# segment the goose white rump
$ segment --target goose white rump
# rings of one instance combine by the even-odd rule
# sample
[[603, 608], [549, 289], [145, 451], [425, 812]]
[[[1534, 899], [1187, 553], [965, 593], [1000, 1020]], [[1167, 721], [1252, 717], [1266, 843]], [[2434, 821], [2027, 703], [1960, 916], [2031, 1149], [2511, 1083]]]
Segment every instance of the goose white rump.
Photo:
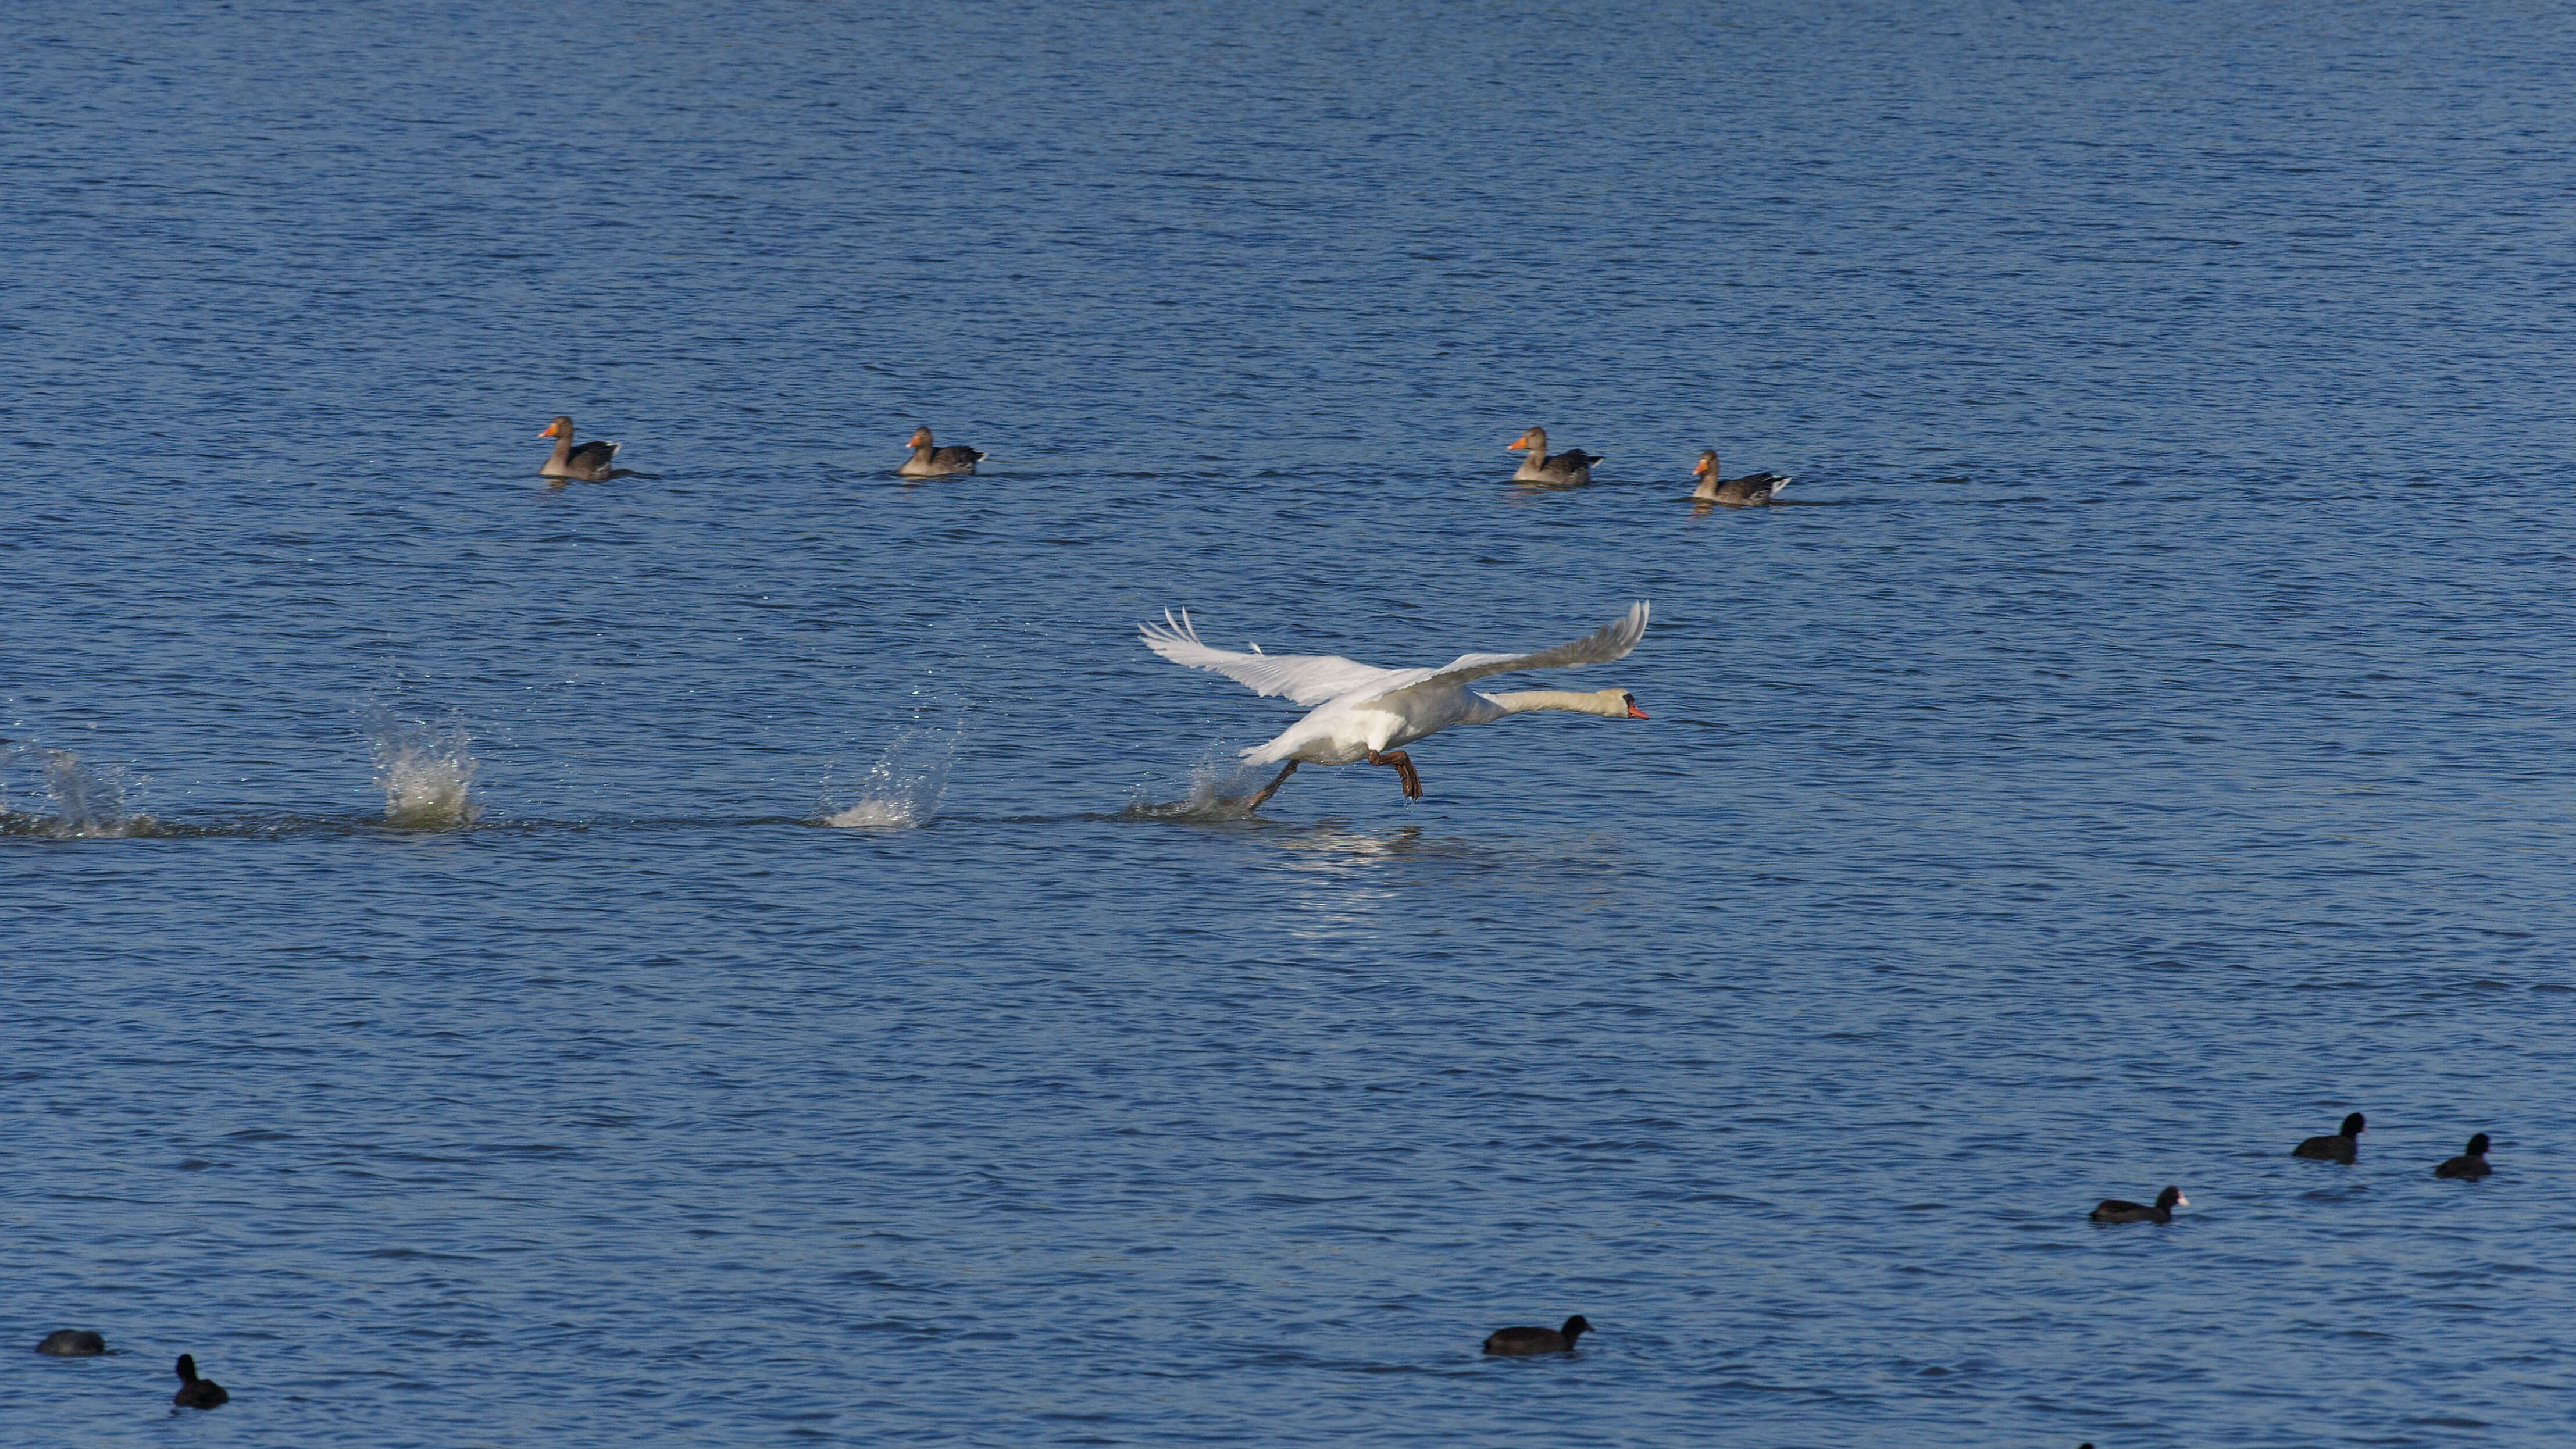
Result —
[[1557, 710], [1615, 718], [1647, 718], [1630, 693], [1616, 688], [1592, 692], [1546, 690], [1487, 695], [1465, 687], [1476, 680], [1508, 673], [1616, 661], [1632, 651], [1646, 628], [1650, 605], [1640, 600], [1620, 619], [1578, 640], [1538, 652], [1466, 654], [1444, 666], [1386, 669], [1335, 656], [1296, 656], [1222, 650], [1201, 643], [1186, 612], [1139, 628], [1145, 646], [1170, 661], [1223, 674], [1265, 696], [1277, 695], [1313, 709], [1272, 741], [1241, 751], [1246, 763], [1288, 762], [1275, 779], [1248, 801], [1247, 809], [1258, 809], [1301, 764], [1341, 765], [1363, 761], [1397, 770], [1407, 798], [1421, 798], [1418, 772], [1401, 747], [1453, 726], [1489, 723], [1521, 712]]

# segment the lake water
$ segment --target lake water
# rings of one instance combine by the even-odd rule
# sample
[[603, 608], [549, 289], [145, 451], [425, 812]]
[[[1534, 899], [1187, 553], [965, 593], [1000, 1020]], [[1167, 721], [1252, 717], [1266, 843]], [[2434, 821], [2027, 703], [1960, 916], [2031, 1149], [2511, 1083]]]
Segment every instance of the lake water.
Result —
[[[692, 1444], [2555, 1445], [2571, 1432], [2576, 1166], [2576, 608], [2573, 11], [2541, 4], [1448, 6], [99, 4], [0, 17], [0, 499], [0, 941], [2, 1440], [32, 1444]], [[1637, 599], [1655, 622], [1627, 661], [1495, 686], [1633, 689], [1650, 722], [1541, 715], [1423, 742], [1418, 805], [1381, 769], [1306, 769], [1253, 821], [1207, 803], [1295, 709], [1148, 655], [1135, 625], [1186, 606], [1210, 642], [1409, 665], [1575, 638]], [[1608, 458], [1585, 491], [1515, 490], [1503, 445], [1529, 425]], [[548, 490], [537, 431], [562, 411], [640, 476]], [[1694, 513], [1689, 465], [1796, 474], [1782, 508]], [[1574, 1358], [1483, 1359], [1486, 1331], [1583, 1313], [1598, 1327]], [[993, 454], [981, 477], [902, 485], [903, 437], [919, 424]], [[2169, 1227], [2095, 1227], [2089, 1207], [2176, 1183], [2192, 1201]], [[2354, 1109], [2372, 1124], [2351, 1169], [2286, 1155]], [[234, 1401], [174, 1420], [170, 1360], [187, 1351]], [[119, 1355], [61, 1362], [22, 1351], [55, 1327], [98, 1328]], [[2495, 1136], [2493, 1179], [2431, 1177], [2473, 1131]]]

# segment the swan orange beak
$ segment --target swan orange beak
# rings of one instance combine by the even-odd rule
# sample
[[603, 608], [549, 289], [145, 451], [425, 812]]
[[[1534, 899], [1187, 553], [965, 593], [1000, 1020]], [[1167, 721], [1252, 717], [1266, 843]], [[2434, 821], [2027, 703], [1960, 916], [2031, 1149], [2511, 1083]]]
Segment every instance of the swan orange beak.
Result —
[[1641, 709], [1632, 700], [1627, 702], [1627, 717], [1641, 719], [1649, 719], [1649, 715]]

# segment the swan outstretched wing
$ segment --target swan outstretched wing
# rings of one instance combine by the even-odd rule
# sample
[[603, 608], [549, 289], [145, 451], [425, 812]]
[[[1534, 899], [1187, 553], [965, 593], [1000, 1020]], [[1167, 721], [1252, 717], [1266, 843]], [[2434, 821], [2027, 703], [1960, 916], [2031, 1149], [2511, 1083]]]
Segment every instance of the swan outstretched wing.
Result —
[[1185, 610], [1176, 618], [1167, 610], [1164, 625], [1140, 624], [1140, 637], [1151, 651], [1175, 663], [1220, 673], [1266, 696], [1285, 696], [1298, 705], [1311, 706], [1423, 671], [1382, 669], [1338, 656], [1297, 656], [1234, 652], [1215, 648], [1200, 642]]
[[1550, 669], [1618, 660], [1630, 653], [1641, 639], [1650, 615], [1649, 602], [1638, 601], [1619, 619], [1578, 640], [1529, 654], [1467, 654], [1438, 669], [1400, 672], [1417, 676], [1393, 687], [1408, 688], [1418, 684], [1460, 685], [1489, 676], [1522, 671]]

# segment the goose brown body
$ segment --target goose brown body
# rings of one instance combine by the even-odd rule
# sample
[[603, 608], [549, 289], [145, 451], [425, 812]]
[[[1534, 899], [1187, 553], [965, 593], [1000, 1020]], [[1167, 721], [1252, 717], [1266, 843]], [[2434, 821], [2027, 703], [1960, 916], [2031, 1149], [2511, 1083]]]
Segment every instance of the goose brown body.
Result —
[[1733, 507], [1768, 505], [1774, 494], [1794, 481], [1788, 477], [1767, 472], [1744, 475], [1720, 481], [1718, 456], [1714, 450], [1704, 450], [1692, 470], [1700, 481], [1693, 495], [1695, 501]]
[[908, 441], [912, 454], [898, 469], [899, 476], [914, 477], [962, 476], [976, 474], [978, 462], [989, 455], [963, 445], [935, 446], [931, 430], [924, 426], [916, 429]]
[[559, 415], [538, 437], [555, 439], [555, 446], [550, 457], [540, 469], [540, 476], [576, 479], [586, 481], [603, 481], [614, 475], [614, 458], [622, 444], [597, 440], [575, 446], [573, 420], [569, 415]]
[[1522, 451], [1527, 455], [1511, 481], [1543, 483], [1558, 486], [1575, 486], [1589, 483], [1589, 467], [1603, 458], [1574, 449], [1555, 455], [1547, 454], [1547, 437], [1542, 427], [1531, 427], [1507, 447], [1507, 451]]

